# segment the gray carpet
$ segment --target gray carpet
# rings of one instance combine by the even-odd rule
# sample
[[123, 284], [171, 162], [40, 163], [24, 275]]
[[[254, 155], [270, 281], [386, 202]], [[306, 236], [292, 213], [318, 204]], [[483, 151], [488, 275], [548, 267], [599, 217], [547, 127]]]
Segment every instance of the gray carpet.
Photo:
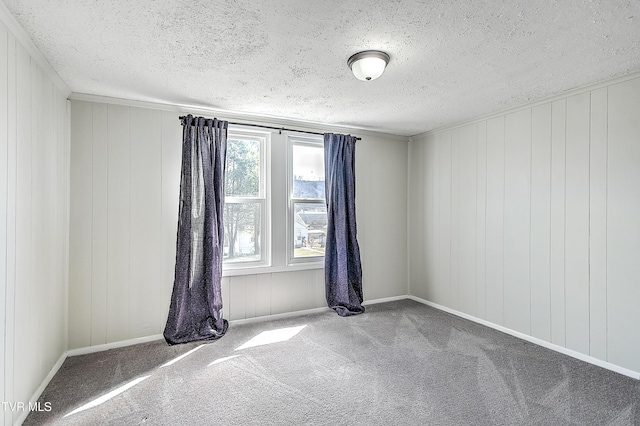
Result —
[[[53, 409], [49, 412], [32, 412], [23, 424], [96, 425], [170, 425], [358, 424], [429, 425], [570, 425], [640, 425], [640, 382], [577, 360], [409, 300], [369, 305], [364, 315], [343, 318], [329, 312], [267, 322], [231, 326], [226, 336], [216, 342], [191, 344], [170, 347], [159, 341], [87, 355], [68, 358], [41, 396], [41, 405], [48, 401]], [[236, 349], [261, 332], [305, 325], [290, 340], [242, 349]], [[147, 378], [99, 405], [71, 415], [67, 414], [121, 386], [143, 377]], [[194, 352], [168, 366], [162, 365], [197, 347]]]

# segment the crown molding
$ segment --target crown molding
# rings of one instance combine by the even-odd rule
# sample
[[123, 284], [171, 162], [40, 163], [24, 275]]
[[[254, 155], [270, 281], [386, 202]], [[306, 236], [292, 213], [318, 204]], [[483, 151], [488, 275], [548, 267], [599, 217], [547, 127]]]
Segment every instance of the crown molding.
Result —
[[314, 122], [292, 119], [282, 117], [233, 111], [196, 106], [126, 99], [79, 93], [74, 92], [69, 95], [70, 100], [94, 102], [175, 112], [181, 114], [203, 115], [214, 116], [219, 119], [247, 124], [289, 127], [293, 127], [300, 131], [333, 132], [339, 131], [361, 137], [366, 136], [382, 137], [401, 142], [408, 142], [408, 136], [390, 134], [363, 127], [348, 126]]

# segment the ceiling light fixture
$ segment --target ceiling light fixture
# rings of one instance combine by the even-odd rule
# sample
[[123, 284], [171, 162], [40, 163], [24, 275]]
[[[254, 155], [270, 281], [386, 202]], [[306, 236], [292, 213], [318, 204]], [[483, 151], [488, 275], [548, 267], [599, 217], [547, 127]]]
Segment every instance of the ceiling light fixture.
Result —
[[367, 81], [374, 80], [381, 76], [390, 60], [389, 55], [385, 52], [373, 50], [358, 52], [350, 57], [347, 62], [349, 67], [357, 78], [360, 80]]

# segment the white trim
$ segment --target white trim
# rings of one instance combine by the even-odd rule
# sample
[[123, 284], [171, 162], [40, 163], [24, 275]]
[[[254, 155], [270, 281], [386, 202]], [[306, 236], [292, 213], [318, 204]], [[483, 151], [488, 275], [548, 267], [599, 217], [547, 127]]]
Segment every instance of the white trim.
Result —
[[[76, 356], [99, 352], [111, 349], [129, 346], [163, 339], [163, 335], [160, 334], [132, 339], [110, 343], [74, 349], [67, 351], [66, 356]], [[312, 314], [327, 312], [331, 312], [330, 307], [320, 307], [296, 311], [274, 314], [243, 319], [232, 320], [228, 321], [230, 325], [239, 325], [264, 322], [290, 318]], [[409, 297], [405, 295], [364, 301], [362, 305], [370, 305], [406, 299]]]
[[312, 314], [327, 312], [331, 311], [331, 309], [327, 307], [322, 307], [320, 308], [315, 308], [297, 311], [269, 315], [250, 318], [234, 320], [229, 321], [230, 325], [239, 325], [255, 323], [271, 321], [290, 318]]
[[125, 340], [121, 341], [98, 345], [68, 350], [66, 355], [70, 357], [73, 356], [84, 355], [99, 352], [105, 351], [111, 349], [125, 347], [134, 345], [163, 339], [163, 334], [158, 334], [149, 336]]
[[64, 96], [67, 97], [71, 94], [71, 90], [53, 67], [47, 60], [35, 45], [19, 22], [15, 18], [4, 3], [0, 0], [0, 19], [11, 33], [15, 36], [16, 41], [20, 43], [43, 70], [51, 79], [56, 86], [62, 91]]
[[[29, 401], [26, 405], [35, 405], [45, 389], [53, 378], [57, 373], [63, 364], [67, 357], [67, 353], [63, 353], [59, 358], [43, 381], [33, 394]], [[24, 409], [14, 424], [21, 425], [29, 414], [30, 414], [30, 410]]]
[[223, 277], [240, 276], [259, 274], [267, 274], [283, 272], [287, 272], [305, 270], [324, 269], [324, 260], [321, 262], [307, 263], [303, 263], [281, 266], [246, 266], [242, 268], [232, 269], [224, 269], [229, 264], [223, 264]]
[[383, 298], [368, 300], [366, 300], [361, 304], [365, 306], [395, 301], [402, 300], [409, 298], [409, 296], [405, 295], [401, 295], [403, 296], [395, 296]]
[[457, 316], [480, 324], [524, 340], [529, 342], [580, 360], [618, 373], [635, 379], [640, 381], [640, 373], [625, 368], [581, 353], [522, 333], [510, 329], [470, 315], [458, 311], [420, 298], [409, 294], [408, 298], [415, 301]]
[[[144, 108], [187, 114], [188, 113], [194, 114], [217, 115], [219, 119], [250, 124], [289, 127], [296, 127], [299, 131], [332, 132], [338, 131], [358, 136], [368, 135], [379, 137], [383, 137], [401, 142], [408, 142], [409, 136], [396, 135], [381, 132], [366, 127], [348, 126], [307, 121], [293, 119], [277, 116], [272, 116], [265, 114], [257, 114], [246, 112], [232, 111], [181, 104], [176, 104], [116, 98], [74, 92], [69, 95], [69, 99], [74, 100]], [[278, 129], [271, 129], [270, 132], [278, 132]]]
[[549, 103], [575, 95], [595, 90], [617, 84], [634, 79], [640, 78], [640, 71], [636, 71], [628, 74], [603, 80], [599, 82], [578, 87], [568, 90], [534, 101], [517, 106], [508, 108], [500, 111], [479, 116], [474, 118], [438, 128], [414, 135], [409, 137], [410, 141], [417, 139], [421, 139], [427, 136], [464, 127], [498, 117]]
[[295, 204], [315, 204], [319, 206], [324, 206], [326, 211], [326, 198], [314, 198], [310, 199], [294, 197], [293, 150], [295, 145], [313, 148], [319, 150], [324, 156], [323, 140], [322, 136], [314, 136], [312, 135], [300, 136], [296, 134], [291, 134], [286, 136], [286, 147], [287, 153], [286, 157], [287, 197], [286, 230], [286, 249], [287, 257], [286, 261], [288, 266], [299, 264], [324, 264], [325, 259], [324, 255], [308, 256], [295, 257]]
[[238, 126], [232, 125], [228, 130], [227, 135], [229, 140], [244, 140], [257, 141], [259, 144], [259, 192], [258, 196], [225, 196], [225, 203], [232, 204], [232, 203], [243, 204], [253, 203], [260, 204], [260, 224], [261, 228], [260, 237], [260, 246], [261, 248], [260, 259], [248, 261], [238, 260], [223, 260], [223, 269], [225, 268], [229, 271], [240, 270], [244, 271], [248, 268], [262, 268], [269, 267], [271, 263], [271, 189], [270, 180], [271, 174], [270, 167], [271, 159], [270, 155], [271, 137], [271, 133], [263, 130], [248, 129]]
[[[311, 314], [327, 312], [333, 312], [329, 307], [322, 307], [320, 308], [315, 308], [298, 311], [289, 312], [256, 317], [229, 321], [230, 325], [238, 325], [263, 322], [289, 318]], [[361, 305], [369, 305], [407, 299], [409, 297], [403, 294], [402, 296], [396, 296], [365, 301]]]
[[[68, 357], [95, 353], [117, 348], [125, 347], [164, 339], [163, 334], [159, 334], [150, 336], [131, 339], [110, 343], [74, 349], [67, 351], [66, 354]], [[252, 318], [233, 320], [228, 321], [230, 325], [238, 325], [263, 322], [289, 318], [311, 314], [330, 311], [329, 307], [323, 307], [291, 312], [256, 317]]]

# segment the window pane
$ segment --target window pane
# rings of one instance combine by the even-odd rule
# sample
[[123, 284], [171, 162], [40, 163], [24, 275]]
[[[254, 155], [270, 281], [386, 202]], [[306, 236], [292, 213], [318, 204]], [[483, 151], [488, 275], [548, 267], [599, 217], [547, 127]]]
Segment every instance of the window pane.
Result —
[[225, 230], [224, 243], [224, 261], [257, 261], [261, 259], [261, 203], [225, 203], [224, 212], [224, 226]]
[[303, 257], [324, 256], [325, 252], [325, 238], [327, 226], [327, 220], [326, 205], [323, 203], [294, 203], [294, 230], [293, 234], [294, 242], [294, 258]]
[[293, 198], [316, 198], [323, 199], [325, 196], [324, 177], [324, 150], [322, 146], [293, 145], [292, 161], [293, 181]]
[[256, 197], [260, 196], [260, 141], [235, 139], [230, 138], [227, 142], [227, 150], [225, 180], [225, 188], [226, 196], [234, 197]]

